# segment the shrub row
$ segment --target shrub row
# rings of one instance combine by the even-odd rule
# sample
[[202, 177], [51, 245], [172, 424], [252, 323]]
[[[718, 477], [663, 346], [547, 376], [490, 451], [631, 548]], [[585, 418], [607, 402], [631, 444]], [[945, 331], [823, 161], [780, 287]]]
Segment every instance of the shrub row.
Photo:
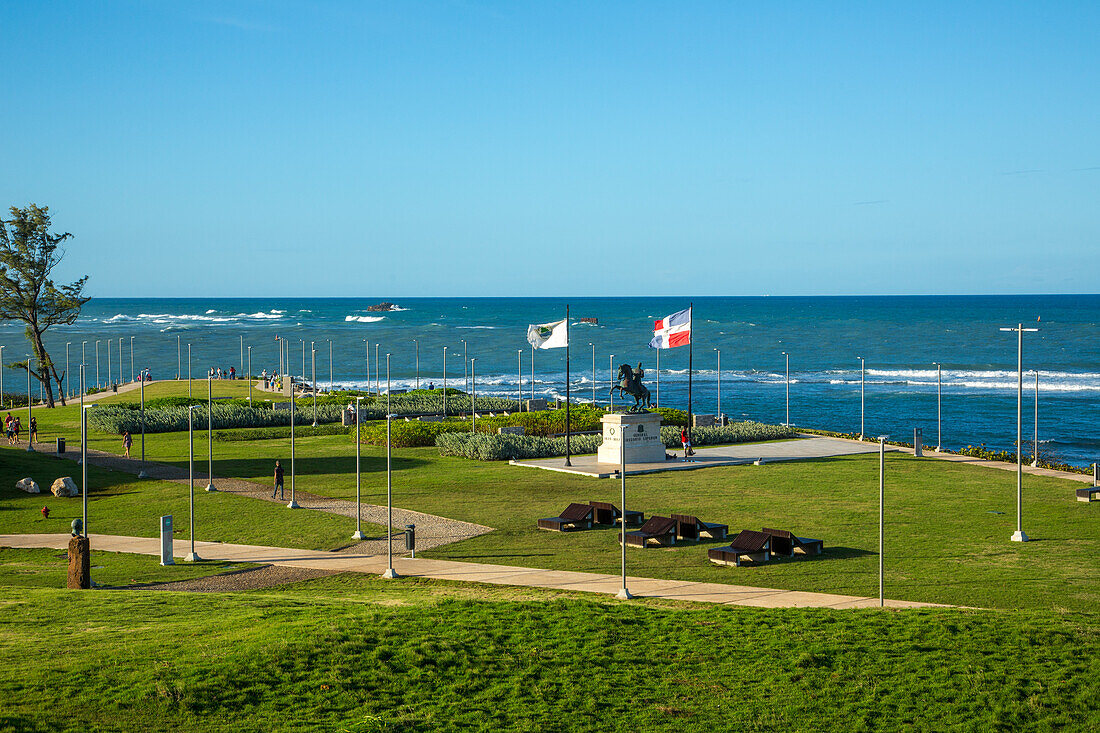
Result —
[[[795, 431], [784, 426], [748, 421], [731, 423], [726, 426], [698, 427], [691, 429], [692, 447], [785, 439], [795, 437]], [[667, 448], [681, 448], [681, 427], [665, 426], [661, 430], [661, 440]]]
[[[268, 408], [250, 408], [245, 405], [214, 403], [212, 411], [213, 427], [217, 429], [270, 427], [290, 424], [290, 410], [275, 410]], [[142, 422], [141, 411], [124, 407], [103, 405], [90, 411], [89, 420], [90, 428], [99, 432], [117, 434], [127, 431], [134, 433], [141, 431]], [[145, 432], [150, 433], [175, 432], [188, 430], [188, 409], [184, 407], [145, 409]], [[337, 405], [318, 406], [318, 422], [328, 423], [341, 421], [342, 408]], [[207, 420], [206, 409], [196, 410], [194, 417], [196, 425], [205, 427]], [[296, 419], [300, 421], [312, 420], [312, 409], [300, 411]]]
[[[437, 445], [437, 437], [446, 433], [469, 433], [470, 425], [465, 421], [428, 422], [396, 420], [391, 422], [391, 443], [393, 447], [401, 448], [412, 447], [428, 447]], [[384, 446], [386, 442], [386, 425], [385, 420], [362, 424], [359, 433], [359, 438], [362, 443]]]
[[[213, 440], [221, 442], [242, 442], [258, 440], [283, 439], [290, 439], [290, 426], [273, 427], [215, 430], [213, 434]], [[314, 426], [307, 424], [295, 426], [295, 438], [327, 435], [351, 434], [352, 429], [336, 423], [330, 423]]]

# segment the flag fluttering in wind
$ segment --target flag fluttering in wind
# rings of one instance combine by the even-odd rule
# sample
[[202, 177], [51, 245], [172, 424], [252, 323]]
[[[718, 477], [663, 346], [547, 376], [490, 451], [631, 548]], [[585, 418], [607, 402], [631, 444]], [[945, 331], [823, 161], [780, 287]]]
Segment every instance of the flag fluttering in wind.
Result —
[[567, 318], [563, 320], [544, 324], [531, 324], [528, 329], [527, 340], [534, 349], [564, 348], [568, 346]]
[[649, 345], [652, 348], [674, 348], [691, 344], [691, 308], [674, 313], [654, 323], [654, 335]]

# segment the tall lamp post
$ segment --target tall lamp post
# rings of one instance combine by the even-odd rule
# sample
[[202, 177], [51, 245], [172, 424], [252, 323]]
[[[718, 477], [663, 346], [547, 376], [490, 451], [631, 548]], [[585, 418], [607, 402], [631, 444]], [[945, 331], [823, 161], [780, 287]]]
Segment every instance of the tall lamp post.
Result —
[[391, 427], [393, 415], [389, 408], [390, 377], [389, 360], [389, 355], [387, 355], [387, 439], [386, 443], [387, 447], [386, 469], [387, 477], [387, 551], [388, 567], [381, 577], [388, 579], [394, 579], [399, 577], [393, 566], [392, 483], [392, 456]]
[[1016, 332], [1018, 336], [1018, 389], [1017, 412], [1017, 438], [1016, 442], [1017, 454], [1017, 528], [1011, 537], [1011, 541], [1020, 542], [1027, 542], [1028, 538], [1022, 527], [1022, 393], [1022, 379], [1023, 375], [1022, 362], [1022, 333], [1027, 332], [1037, 332], [1038, 328], [1024, 328], [1020, 322], [1017, 327], [999, 328], [1004, 332]]
[[719, 348], [714, 348], [717, 354], [717, 415], [716, 415], [721, 423], [721, 352]]
[[0, 346], [0, 408], [4, 407], [3, 406], [3, 393], [4, 395], [3, 386], [3, 352], [4, 346]]
[[177, 333], [177, 369], [176, 378], [177, 380], [181, 379], [182, 375], [182, 355], [180, 335]]
[[82, 467], [81, 475], [82, 521], [84, 536], [87, 537], [88, 482], [87, 471], [87, 430], [84, 398], [86, 390], [85, 383], [85, 364], [80, 365], [80, 402], [81, 428], [81, 458], [80, 463]]
[[594, 343], [588, 342], [591, 350], [592, 374], [592, 403], [594, 408], [596, 405], [596, 390], [597, 378], [595, 364], [595, 350]]
[[100, 388], [100, 370], [99, 366], [100, 362], [99, 357], [99, 347], [100, 341], [96, 339], [95, 344], [96, 370], [96, 385], [97, 389]]
[[131, 374], [131, 383], [133, 382], [135, 377], [134, 358], [134, 336], [130, 336], [130, 352]]
[[879, 597], [880, 607], [884, 607], [884, 494], [885, 472], [885, 447], [887, 436], [879, 436], [879, 443], [879, 557]]
[[202, 561], [195, 550], [195, 524], [194, 501], [194, 446], [193, 411], [199, 405], [190, 405], [188, 409], [189, 447], [189, 503], [190, 525], [189, 531], [190, 541], [190, 552], [185, 559], [186, 562], [195, 562]]
[[144, 397], [144, 384], [147, 370], [143, 369], [140, 375], [141, 381], [139, 386], [140, 394], [141, 435], [141, 467], [138, 475], [138, 479], [147, 477], [145, 470], [146, 455], [145, 454], [145, 437], [146, 431]]
[[476, 384], [474, 380], [475, 374], [475, 359], [470, 359], [470, 376], [471, 380], [470, 384], [471, 416], [471, 433], [476, 432]]
[[468, 369], [469, 365], [467, 340], [461, 339], [461, 343], [463, 344], [464, 364], [464, 390], [468, 395], [470, 391]]
[[861, 363], [861, 427], [859, 436], [859, 440], [863, 440], [865, 435], [865, 361], [864, 357], [860, 356], [858, 358]]
[[621, 552], [621, 588], [616, 597], [622, 600], [628, 600], [633, 597], [628, 590], [626, 578], [626, 543], [625, 539], [626, 527], [626, 473], [625, 448], [627, 429], [633, 426], [621, 423], [619, 427], [620, 435], [620, 463], [621, 495], [620, 499], [621, 517], [620, 524], [621, 532], [620, 536]]
[[244, 353], [245, 347], [244, 345], [243, 334], [240, 334], [240, 369], [243, 373], [245, 366]]
[[28, 356], [27, 367], [27, 390], [28, 412], [27, 441], [27, 446], [26, 450], [29, 452], [34, 452], [33, 444], [34, 430], [31, 428], [33, 416], [33, 403], [31, 389], [31, 378], [33, 357]]
[[1033, 454], [1033, 460], [1030, 466], [1038, 468], [1039, 463], [1038, 419], [1039, 399], [1039, 371], [1035, 370], [1034, 412], [1034, 431]]
[[328, 339], [329, 347], [329, 356], [330, 378], [330, 387], [329, 391], [332, 392], [334, 388], [334, 378], [333, 355], [333, 343], [331, 339]]
[[786, 395], [785, 399], [786, 411], [786, 419], [784, 425], [788, 427], [790, 426], [789, 397], [790, 380], [789, 373], [789, 353], [784, 351], [782, 353], [785, 357], [785, 389]]
[[214, 492], [216, 489], [213, 483], [212, 458], [212, 376], [208, 374], [208, 483], [205, 489], [208, 492]]
[[522, 400], [523, 402], [522, 377], [522, 356], [523, 350], [518, 348], [517, 353], [517, 390], [519, 406], [519, 411], [523, 412]]
[[447, 368], [446, 364], [448, 347], [443, 345], [443, 417], [447, 417]]
[[192, 363], [191, 349], [191, 345], [189, 342], [188, 347], [188, 367], [187, 371], [188, 387], [188, 397], [191, 398], [192, 396], [192, 375], [191, 371]]
[[609, 392], [609, 412], [613, 412], [614, 408], [614, 395], [613, 390], [615, 386], [613, 360], [614, 362], [614, 354], [609, 354], [609, 378], [611, 386], [611, 390]]
[[361, 404], [362, 396], [358, 394], [355, 398], [355, 432], [356, 454], [356, 529], [351, 538], [364, 541], [365, 537], [361, 529], [361, 443], [360, 424]]
[[248, 381], [248, 394], [249, 406], [252, 407], [252, 393], [253, 383], [251, 365], [251, 353], [252, 347], [250, 344], [247, 348], [247, 374], [245, 375]]
[[[71, 397], [71, 391], [69, 388], [71, 381], [69, 374], [69, 347], [72, 342], [66, 342], [66, 364], [64, 386], [63, 392], [67, 397]], [[2, 396], [0, 396], [0, 407], [2, 407]], [[2, 360], [0, 360], [0, 370], [2, 370]], [[2, 395], [2, 388], [0, 388], [0, 395]]]
[[291, 501], [287, 504], [287, 508], [294, 509], [300, 508], [296, 501], [295, 491], [296, 487], [295, 452], [295, 398], [293, 382], [293, 377], [288, 374], [286, 378], [290, 380], [290, 439], [291, 461], [291, 484], [292, 494]]
[[313, 419], [312, 426], [317, 427], [317, 393], [316, 370], [316, 354], [315, 343], [311, 342], [311, 371], [313, 406]]
[[111, 345], [112, 339], [107, 339], [106, 342], [107, 370], [107, 377], [106, 384], [108, 387], [111, 383], [112, 378], [111, 359], [111, 351], [110, 347]]
[[418, 339], [412, 339], [414, 343], [415, 349], [415, 381], [416, 389], [419, 390], [420, 389], [419, 366], [419, 348]]
[[937, 443], [936, 452], [940, 452], [942, 448], [942, 364], [938, 362], [933, 363], [937, 368]]

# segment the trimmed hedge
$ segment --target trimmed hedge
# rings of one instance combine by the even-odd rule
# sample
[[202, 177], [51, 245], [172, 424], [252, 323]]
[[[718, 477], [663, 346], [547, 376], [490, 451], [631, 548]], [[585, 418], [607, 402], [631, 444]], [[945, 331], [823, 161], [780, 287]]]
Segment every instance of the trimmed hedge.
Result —
[[[214, 403], [212, 412], [214, 428], [218, 429], [290, 426], [290, 410], [275, 410], [268, 408], [251, 408], [241, 405]], [[141, 411], [122, 407], [103, 405], [91, 410], [89, 416], [89, 428], [102, 433], [119, 434], [125, 431], [136, 433], [141, 432]], [[150, 433], [176, 432], [188, 430], [188, 410], [184, 406], [145, 410], [145, 432]], [[329, 423], [341, 421], [342, 408], [337, 405], [318, 405], [318, 422]], [[205, 427], [207, 422], [206, 409], [196, 410], [194, 417], [196, 426]], [[296, 416], [296, 422], [312, 421], [312, 405], [309, 410], [301, 409]]]
[[[468, 433], [443, 433], [437, 436], [436, 443], [442, 456], [456, 456], [479, 460], [509, 460], [565, 456], [565, 437], [552, 438], [534, 435], [497, 435], [481, 433]], [[700, 427], [692, 430], [693, 447], [791, 438], [795, 432], [783, 426], [753, 422], [741, 422], [722, 427]], [[573, 454], [594, 453], [602, 443], [602, 435], [574, 435], [570, 441]], [[661, 428], [661, 438], [666, 448], [680, 448], [680, 426], [667, 426]]]
[[[463, 421], [429, 422], [396, 420], [391, 422], [391, 443], [393, 447], [401, 448], [414, 447], [428, 447], [436, 445], [438, 437], [446, 433], [469, 433], [469, 423]], [[358, 437], [363, 444], [386, 446], [386, 425], [385, 420], [362, 424]]]
[[[244, 442], [258, 440], [283, 439], [290, 439], [290, 426], [276, 427], [214, 430], [213, 439], [220, 442]], [[352, 428], [335, 423], [319, 424], [316, 428], [308, 424], [295, 425], [295, 438], [327, 435], [351, 434]]]
[[[504, 416], [477, 419], [477, 432], [496, 433], [500, 427], [513, 426], [523, 426], [527, 435], [547, 436], [552, 434], [565, 432], [566, 410], [563, 408], [550, 410], [531, 412], [519, 412]], [[570, 410], [570, 427], [573, 432], [601, 430], [600, 418], [605, 414], [604, 410], [587, 406], [574, 406]]]

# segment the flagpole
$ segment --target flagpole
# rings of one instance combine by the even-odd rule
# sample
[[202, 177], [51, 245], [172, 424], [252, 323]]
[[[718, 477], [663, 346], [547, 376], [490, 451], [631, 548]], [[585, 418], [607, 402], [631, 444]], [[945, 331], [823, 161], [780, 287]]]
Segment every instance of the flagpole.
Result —
[[656, 395], [655, 393], [656, 401], [656, 406], [659, 410], [660, 407], [659, 398], [659, 386], [660, 366], [659, 361], [660, 347], [656, 351]]
[[573, 463], [569, 460], [570, 451], [569, 436], [570, 431], [569, 420], [569, 305], [567, 302], [565, 305], [565, 466], [572, 466]]
[[692, 390], [693, 368], [693, 339], [690, 331], [693, 327], [693, 303], [689, 303], [689, 382], [688, 405], [688, 416], [687, 435], [690, 444], [692, 425]]

